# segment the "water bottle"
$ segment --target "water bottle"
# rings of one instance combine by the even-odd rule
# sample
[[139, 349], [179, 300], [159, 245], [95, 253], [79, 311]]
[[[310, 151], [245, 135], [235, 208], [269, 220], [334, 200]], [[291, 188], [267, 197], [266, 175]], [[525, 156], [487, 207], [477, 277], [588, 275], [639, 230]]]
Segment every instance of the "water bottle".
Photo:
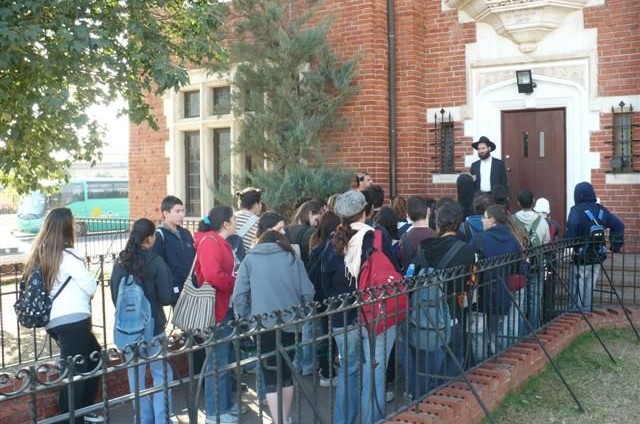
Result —
[[410, 263], [407, 268], [404, 276], [405, 278], [409, 278], [413, 277], [415, 270], [415, 265], [414, 263]]

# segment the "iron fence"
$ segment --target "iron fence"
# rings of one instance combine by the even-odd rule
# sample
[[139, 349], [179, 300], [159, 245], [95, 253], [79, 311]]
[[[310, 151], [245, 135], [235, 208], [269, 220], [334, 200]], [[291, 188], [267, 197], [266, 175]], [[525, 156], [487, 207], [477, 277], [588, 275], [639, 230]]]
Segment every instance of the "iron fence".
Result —
[[[260, 398], [265, 395], [267, 374], [271, 372], [269, 392], [276, 390], [276, 398], [282, 412], [283, 393], [290, 377], [295, 396], [291, 414], [297, 422], [351, 422], [356, 416], [368, 423], [412, 406], [444, 384], [456, 379], [473, 389], [466, 376], [468, 371], [522, 340], [536, 340], [535, 331], [568, 311], [588, 311], [594, 306], [637, 305], [640, 274], [639, 238], [626, 238], [624, 252], [610, 253], [602, 264], [585, 265], [574, 263], [570, 240], [527, 251], [525, 256], [496, 258], [479, 261], [473, 269], [456, 268], [412, 278], [379, 292], [356, 292], [265, 316], [258, 316], [249, 321], [230, 321], [198, 334], [170, 334], [148, 347], [133, 347], [123, 354], [110, 347], [108, 316], [112, 316], [105, 301], [105, 270], [110, 264], [108, 257], [100, 256], [91, 262], [99, 274], [103, 299], [94, 310], [94, 321], [102, 306], [102, 325], [94, 328], [107, 348], [94, 354], [96, 369], [83, 373], [77, 371], [81, 358], [59, 362], [52, 344], [36, 334], [19, 334], [17, 347], [36, 349], [44, 344], [48, 360], [43, 363], [20, 363], [20, 367], [0, 373], [0, 403], [22, 400], [28, 406], [32, 422], [69, 422], [90, 411], [98, 411], [111, 421], [115, 408], [126, 403], [139, 406], [144, 397], [156, 394], [167, 407], [166, 421], [170, 419], [172, 393], [183, 393], [186, 404], [186, 420], [196, 424], [205, 395], [218, 399], [218, 390], [202, 391], [203, 381], [218, 382], [230, 376], [236, 383], [234, 403], [251, 403], [251, 412], [239, 416], [240, 422], [260, 422], [268, 412]], [[79, 382], [101, 377], [102, 392], [99, 403], [81, 410], [69, 405], [70, 413], [44, 418], [38, 411], [38, 400], [54, 389], [67, 391], [71, 400]], [[160, 376], [154, 387], [144, 388], [138, 376], [132, 390], [114, 390], [113, 381], [117, 374], [122, 381], [125, 371], [137, 375], [135, 371], [148, 364], [155, 364]], [[399, 307], [405, 295], [411, 299], [434, 287], [442, 288], [436, 304], [448, 311], [444, 319], [410, 301], [406, 310]], [[372, 330], [388, 310], [396, 313], [397, 323], [379, 334]], [[18, 266], [2, 278], [14, 280], [10, 297], [14, 298], [20, 271]], [[215, 357], [224, 344], [231, 354], [221, 361]], [[362, 312], [371, 306], [379, 312], [364, 320]], [[310, 359], [312, 375], [305, 375], [304, 359]], [[243, 372], [257, 365], [256, 378]], [[212, 365], [201, 370], [199, 364], [208, 360]], [[242, 382], [249, 383], [249, 392], [241, 390]], [[129, 421], [134, 414], [130, 408]]]

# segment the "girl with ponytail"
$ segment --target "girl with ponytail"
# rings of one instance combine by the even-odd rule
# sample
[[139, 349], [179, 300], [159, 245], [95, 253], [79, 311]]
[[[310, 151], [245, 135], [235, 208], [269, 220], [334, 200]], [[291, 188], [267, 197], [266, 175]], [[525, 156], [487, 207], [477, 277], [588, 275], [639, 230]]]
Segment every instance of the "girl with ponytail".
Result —
[[[116, 305], [119, 287], [132, 274], [135, 278], [135, 283], [140, 284], [149, 303], [154, 321], [154, 342], [140, 345], [137, 354], [141, 358], [148, 358], [156, 354], [161, 350], [165, 335], [166, 317], [162, 306], [170, 305], [173, 299], [172, 287], [173, 279], [171, 272], [164, 260], [158, 255], [150, 250], [155, 242], [156, 228], [154, 223], [148, 219], [142, 218], [134, 222], [132, 227], [124, 250], [120, 252], [114, 266], [110, 282], [112, 302]], [[140, 411], [135, 411], [140, 417], [140, 422], [166, 422], [172, 411], [171, 391], [167, 391], [167, 399], [162, 391], [140, 398]], [[154, 386], [159, 387], [169, 383], [174, 379], [171, 366], [166, 367], [166, 377], [161, 359], [148, 363]], [[137, 367], [131, 367], [127, 369], [129, 386], [132, 393], [146, 389], [145, 379], [147, 363]], [[132, 353], [126, 351], [127, 359], [131, 357]], [[167, 401], [168, 409], [164, 406]], [[136, 385], [136, 371], [138, 375]]]

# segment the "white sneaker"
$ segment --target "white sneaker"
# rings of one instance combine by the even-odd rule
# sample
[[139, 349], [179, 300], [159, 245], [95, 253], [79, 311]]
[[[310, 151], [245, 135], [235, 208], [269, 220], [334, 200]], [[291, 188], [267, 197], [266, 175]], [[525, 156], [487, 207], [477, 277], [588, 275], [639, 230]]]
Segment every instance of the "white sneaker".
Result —
[[387, 390], [385, 394], [385, 401], [388, 402], [392, 402], [394, 399], [395, 401], [395, 395], [394, 391], [391, 390]]
[[241, 403], [240, 404], [236, 403], [235, 402], [227, 412], [232, 415], [238, 416], [239, 415], [247, 413], [249, 409], [247, 406]]
[[104, 417], [94, 412], [91, 412], [83, 417], [85, 423], [104, 423], [105, 421]]
[[332, 386], [336, 387], [337, 383], [337, 377], [334, 376], [333, 378], [325, 377], [320, 374], [319, 383], [320, 387], [324, 387], [326, 388]]
[[223, 413], [225, 414], [220, 414], [218, 417], [214, 416], [207, 416], [205, 420], [205, 424], [233, 424], [238, 423], [238, 417], [229, 413]]

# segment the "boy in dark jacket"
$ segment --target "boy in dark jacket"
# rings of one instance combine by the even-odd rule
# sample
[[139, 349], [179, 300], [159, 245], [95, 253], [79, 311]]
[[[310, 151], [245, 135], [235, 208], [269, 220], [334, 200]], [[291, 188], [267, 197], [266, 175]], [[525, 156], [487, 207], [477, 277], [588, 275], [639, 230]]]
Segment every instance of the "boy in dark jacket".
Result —
[[606, 253], [596, 251], [597, 247], [590, 240], [590, 229], [596, 223], [589, 217], [589, 213], [600, 225], [609, 230], [610, 249], [614, 252], [618, 252], [623, 245], [624, 225], [617, 217], [603, 206], [598, 204], [595, 192], [591, 184], [587, 182], [581, 182], [574, 188], [574, 205], [570, 210], [567, 223], [565, 238], [570, 239], [575, 239], [573, 263], [571, 270], [571, 293], [579, 309], [590, 311], [592, 307], [592, 291], [599, 277], [600, 269], [600, 264], [606, 257]]
[[163, 199], [161, 205], [161, 210], [163, 217], [163, 222], [156, 230], [156, 235], [155, 242], [151, 250], [163, 258], [171, 271], [173, 276], [172, 285], [173, 296], [172, 305], [176, 303], [180, 292], [191, 268], [195, 255], [195, 250], [192, 235], [188, 230], [182, 227], [185, 211], [182, 201], [178, 198], [170, 195]]

